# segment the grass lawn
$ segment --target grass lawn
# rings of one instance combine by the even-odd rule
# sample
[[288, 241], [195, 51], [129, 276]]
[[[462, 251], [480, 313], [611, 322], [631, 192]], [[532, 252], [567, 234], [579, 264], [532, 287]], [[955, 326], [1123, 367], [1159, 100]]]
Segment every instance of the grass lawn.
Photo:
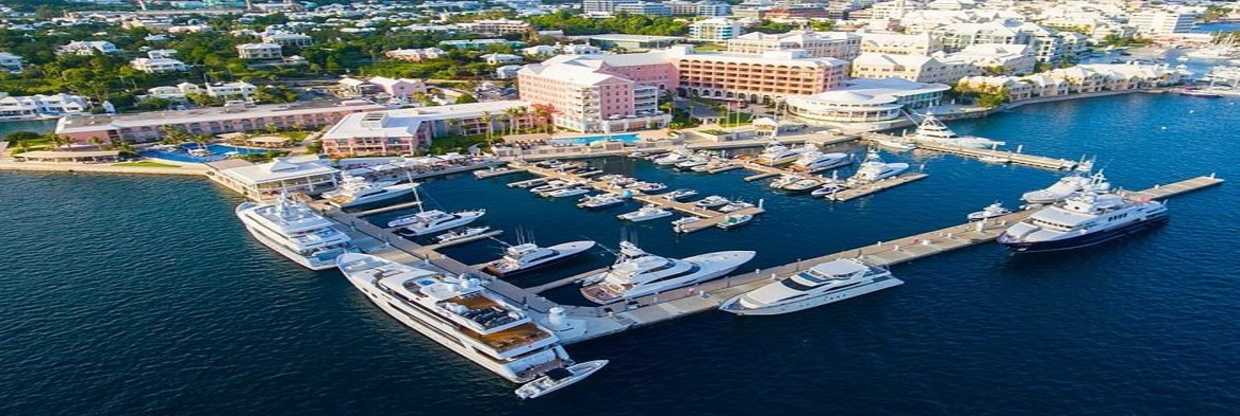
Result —
[[176, 165], [146, 160], [136, 161], [117, 163], [112, 166], [134, 167], [155, 168], [180, 168], [180, 166]]

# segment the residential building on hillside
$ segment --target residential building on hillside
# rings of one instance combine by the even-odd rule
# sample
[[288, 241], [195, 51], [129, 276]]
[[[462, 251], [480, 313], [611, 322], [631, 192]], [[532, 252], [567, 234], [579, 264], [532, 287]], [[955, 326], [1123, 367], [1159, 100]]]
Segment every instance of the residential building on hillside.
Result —
[[23, 69], [23, 57], [7, 52], [0, 52], [0, 68], [11, 73], [20, 73]]
[[236, 46], [239, 57], [244, 60], [264, 60], [281, 59], [283, 58], [281, 45], [273, 43], [245, 43]]
[[52, 118], [70, 114], [78, 114], [86, 112], [90, 108], [88, 100], [81, 96], [66, 94], [19, 96], [9, 96], [3, 93], [3, 98], [0, 98], [0, 120], [8, 121], [17, 120], [30, 120]]
[[206, 94], [211, 97], [222, 98], [248, 98], [257, 90], [257, 86], [244, 81], [235, 81], [237, 82], [206, 84]]
[[638, 1], [639, 2], [616, 4], [612, 12], [622, 12], [631, 14], [651, 16], [671, 16], [671, 8], [663, 3], [656, 2]]
[[403, 49], [391, 50], [384, 53], [387, 58], [412, 62], [416, 62], [429, 59], [436, 59], [445, 56], [446, 52], [438, 48], [430, 47], [432, 48], [412, 49]]
[[582, 12], [588, 14], [610, 14], [615, 12], [618, 5], [635, 3], [639, 0], [583, 0], [582, 5]]
[[742, 27], [737, 21], [724, 18], [712, 18], [694, 22], [690, 27], [689, 37], [694, 40], [711, 41], [726, 41], [740, 36], [742, 31]]
[[153, 74], [157, 74], [188, 71], [189, 68], [180, 60], [168, 58], [158, 58], [154, 59], [148, 58], [136, 58], [129, 63], [135, 69], [139, 71]]
[[311, 45], [313, 42], [313, 38], [307, 35], [295, 33], [273, 33], [263, 35], [262, 38], [263, 43], [273, 43], [281, 45], [283, 47], [303, 47]]
[[496, 35], [517, 34], [529, 32], [532, 28], [529, 23], [520, 20], [502, 19], [494, 20], [480, 20], [457, 24], [460, 28], [471, 33]]
[[1003, 74], [1012, 75], [1024, 75], [1032, 73], [1035, 69], [1036, 61], [1031, 52], [1031, 48], [1027, 45], [989, 44], [977, 44], [966, 47], [961, 51], [950, 56], [956, 59], [966, 62], [976, 69], [970, 74], [981, 74], [990, 71], [999, 71]]
[[859, 50], [864, 53], [874, 53], [904, 55], [918, 55], [925, 56], [942, 49], [942, 45], [934, 37], [927, 33], [914, 34], [882, 33], [858, 32], [861, 39]]
[[915, 82], [928, 83], [954, 84], [959, 79], [970, 74], [972, 66], [967, 62], [942, 56], [938, 57], [927, 56], [878, 54], [874, 53], [864, 53], [852, 62], [852, 76], [856, 78], [878, 79], [891, 78], [897, 78]]
[[57, 50], [57, 54], [92, 55], [96, 53], [107, 54], [111, 54], [119, 52], [115, 45], [107, 41], [73, 41], [65, 45], [61, 46]]

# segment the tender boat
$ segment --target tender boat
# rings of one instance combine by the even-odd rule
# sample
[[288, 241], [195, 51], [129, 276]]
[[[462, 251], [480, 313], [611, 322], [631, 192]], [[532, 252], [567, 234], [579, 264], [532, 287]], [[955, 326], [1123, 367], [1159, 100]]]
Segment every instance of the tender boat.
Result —
[[1048, 187], [1043, 189], [1024, 193], [1020, 199], [1030, 204], [1049, 204], [1057, 202], [1069, 197], [1078, 192], [1086, 191], [1095, 192], [1106, 192], [1111, 188], [1101, 171], [1089, 178], [1075, 174], [1061, 178], [1055, 183]]
[[824, 182], [821, 180], [807, 177], [799, 179], [791, 183], [784, 185], [781, 189], [788, 192], [795, 193], [809, 192], [810, 191], [821, 186]]
[[509, 276], [554, 263], [584, 252], [594, 247], [596, 242], [587, 240], [569, 242], [546, 247], [540, 247], [533, 243], [528, 243], [511, 246], [505, 249], [503, 257], [485, 266], [484, 271], [493, 275], [501, 277]]
[[666, 194], [662, 195], [663, 198], [670, 200], [677, 201], [694, 196], [698, 194], [698, 192], [692, 189], [683, 188], [681, 189], [677, 189], [673, 191]]
[[700, 208], [713, 208], [725, 205], [731, 202], [727, 199], [717, 195], [712, 195], [697, 201], [693, 204]]
[[458, 231], [454, 231], [435, 236], [439, 243], [447, 243], [484, 234], [490, 230], [490, 226], [485, 226], [481, 227], [469, 227]]
[[776, 315], [799, 311], [855, 297], [903, 284], [901, 280], [894, 278], [890, 272], [884, 269], [867, 265], [855, 259], [838, 259], [816, 265], [808, 270], [801, 272], [727, 300], [720, 306], [720, 310], [740, 315]]
[[818, 188], [811, 192], [811, 197], [818, 198], [825, 197], [847, 189], [847, 186], [845, 182], [837, 180], [829, 180]]
[[324, 270], [334, 267], [336, 257], [352, 250], [352, 241], [348, 235], [334, 228], [335, 223], [317, 213], [306, 205], [288, 200], [283, 194], [273, 203], [262, 203], [248, 202], [238, 205], [235, 209], [235, 213], [253, 237], [271, 249], [302, 266], [312, 270]]
[[919, 125], [912, 138], [916, 142], [962, 147], [986, 149], [991, 149], [1006, 144], [1002, 141], [998, 141], [980, 137], [968, 136], [959, 136], [944, 124], [932, 115], [927, 114], [921, 124]]
[[864, 183], [873, 182], [895, 176], [907, 170], [910, 166], [906, 163], [886, 163], [881, 160], [877, 151], [872, 150], [867, 153], [866, 158], [857, 171], [849, 180], [851, 182], [857, 182]]
[[582, 280], [589, 285], [580, 290], [587, 300], [600, 304], [606, 304], [671, 290], [718, 278], [731, 272], [754, 257], [756, 253], [752, 251], [723, 251], [699, 255], [681, 259], [674, 259], [648, 254], [630, 242], [622, 242], [620, 253], [616, 263], [604, 271]]
[[670, 211], [651, 205], [646, 205], [638, 210], [618, 215], [617, 219], [633, 222], [643, 222], [673, 215]]
[[572, 187], [570, 188], [565, 188], [540, 194], [545, 197], [552, 198], [556, 198], [577, 196], [586, 194], [592, 191], [588, 188], [584, 187]]
[[667, 189], [667, 186], [661, 183], [649, 182], [639, 182], [633, 186], [627, 188], [643, 192], [648, 194], [653, 193], [657, 193]]
[[716, 224], [716, 227], [722, 229], [726, 230], [741, 226], [749, 222], [753, 219], [753, 215], [743, 214], [745, 215], [736, 214], [732, 214], [726, 216], [723, 220]]
[[325, 192], [322, 196], [331, 204], [341, 208], [349, 208], [368, 204], [381, 202], [410, 195], [418, 184], [413, 183], [397, 184], [393, 181], [370, 182], [359, 176], [345, 176], [336, 190]]
[[686, 232], [686, 227], [687, 225], [701, 221], [701, 218], [693, 216], [686, 216], [673, 221], [672, 220], [673, 231], [680, 233]]
[[1169, 218], [1166, 207], [1157, 201], [1145, 200], [1130, 200], [1114, 193], [1098, 193], [1086, 191], [1069, 197], [1063, 201], [1043, 208], [1024, 220], [1013, 225], [998, 237], [998, 242], [1019, 253], [1049, 252], [1074, 249], [1095, 245], [1141, 231], [1166, 222]]
[[721, 212], [725, 213], [729, 213], [745, 209], [752, 208], [755, 206], [754, 204], [742, 201], [734, 201], [725, 205], [718, 209]]
[[757, 157], [755, 161], [760, 164], [771, 166], [778, 166], [794, 162], [801, 156], [798, 150], [789, 148], [777, 142], [773, 141], [763, 148], [763, 150]]
[[687, 160], [680, 162], [675, 165], [676, 168], [682, 170], [691, 170], [696, 167], [701, 166], [707, 165], [710, 161], [709, 159], [703, 157], [699, 157], [695, 156]]
[[1010, 209], [1003, 207], [1000, 202], [996, 202], [985, 207], [983, 210], [971, 213], [966, 216], [969, 221], [979, 221], [1002, 216], [1012, 213]]
[[809, 173], [815, 173], [846, 166], [852, 163], [851, 155], [847, 153], [824, 153], [816, 150], [812, 150], [802, 154], [793, 164], [793, 168], [799, 170]]
[[350, 282], [374, 304], [393, 318], [430, 339], [512, 382], [523, 383], [537, 379], [544, 373], [572, 362], [555, 332], [540, 325], [518, 305], [487, 288], [477, 279], [448, 276], [426, 268], [409, 266], [372, 255], [350, 253], [337, 257], [336, 265]]
[[624, 198], [615, 194], [607, 193], [598, 195], [584, 197], [581, 202], [576, 205], [580, 208], [593, 209], [598, 209], [623, 204], [624, 202]]
[[583, 380], [609, 363], [607, 360], [597, 360], [576, 364], [563, 368], [555, 368], [545, 373], [542, 377], [521, 386], [514, 393], [522, 399], [531, 399], [540, 397]]

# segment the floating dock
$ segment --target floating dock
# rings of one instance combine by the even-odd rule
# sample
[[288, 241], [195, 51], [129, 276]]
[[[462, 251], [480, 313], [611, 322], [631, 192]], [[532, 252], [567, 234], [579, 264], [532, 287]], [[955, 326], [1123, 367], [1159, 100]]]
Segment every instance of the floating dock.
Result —
[[481, 234], [446, 242], [431, 244], [424, 247], [427, 250], [437, 250], [468, 243], [501, 235], [504, 232], [501, 230], [494, 230]]
[[361, 211], [353, 213], [354, 216], [362, 217], [387, 212], [409, 208], [418, 206], [421, 203], [417, 201], [412, 201], [403, 203]]
[[866, 196], [909, 183], [928, 177], [930, 175], [923, 173], [908, 173], [872, 182], [851, 186], [846, 189], [825, 196], [825, 199], [838, 202], [842, 202]]
[[[1004, 159], [1009, 163], [1053, 170], [1071, 170], [1079, 167], [1081, 162], [1058, 158], [1054, 158], [1008, 151], [964, 147], [918, 141], [910, 143], [919, 149], [932, 151], [977, 159], [989, 158]], [[862, 140], [872, 142], [876, 139], [897, 140], [903, 139], [901, 137], [879, 133], [868, 133], [862, 136]]]
[[524, 169], [504, 168], [499, 168], [495, 169], [479, 170], [474, 171], [474, 176], [479, 179], [484, 179], [508, 175], [524, 172]]

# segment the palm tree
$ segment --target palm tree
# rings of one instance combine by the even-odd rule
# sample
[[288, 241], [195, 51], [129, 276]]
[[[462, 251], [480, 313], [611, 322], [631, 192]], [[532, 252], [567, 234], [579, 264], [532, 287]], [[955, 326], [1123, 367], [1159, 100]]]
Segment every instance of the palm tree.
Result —
[[514, 108], [509, 108], [504, 111], [507, 119], [507, 126], [508, 134], [516, 134], [516, 117], [520, 116], [520, 111], [519, 107], [512, 107]]
[[545, 123], [546, 130], [549, 135], [551, 132], [551, 117], [556, 111], [554, 107], [546, 104], [535, 104], [533, 107], [533, 111], [536, 117]]
[[184, 129], [174, 126], [163, 126], [160, 128], [162, 136], [162, 143], [170, 145], [178, 145], [189, 140], [189, 134]]
[[206, 144], [210, 142], [211, 140], [210, 136], [204, 135], [194, 135], [191, 140], [198, 145], [201, 150], [206, 150]]
[[53, 150], [58, 149], [70, 143], [72, 141], [67, 138], [54, 133], [48, 133], [47, 136], [48, 142], [52, 144]]
[[486, 112], [484, 111], [481, 115], [480, 119], [485, 124], [487, 129], [486, 134], [486, 138], [488, 143], [490, 142], [493, 134], [493, 124], [492, 126], [493, 117], [490, 112]]

